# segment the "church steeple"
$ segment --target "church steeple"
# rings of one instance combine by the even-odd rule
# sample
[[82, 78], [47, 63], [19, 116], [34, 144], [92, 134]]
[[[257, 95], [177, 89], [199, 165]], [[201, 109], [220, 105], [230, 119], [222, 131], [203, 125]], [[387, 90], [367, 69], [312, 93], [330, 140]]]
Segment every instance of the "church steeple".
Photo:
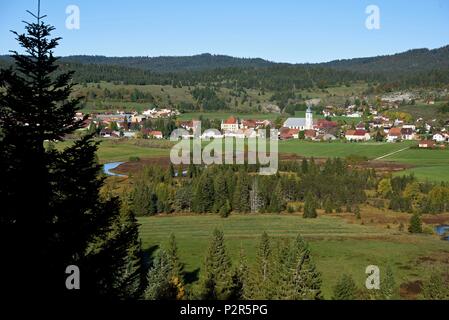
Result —
[[310, 105], [309, 105], [306, 112], [305, 126], [306, 130], [314, 129], [313, 128], [313, 114]]

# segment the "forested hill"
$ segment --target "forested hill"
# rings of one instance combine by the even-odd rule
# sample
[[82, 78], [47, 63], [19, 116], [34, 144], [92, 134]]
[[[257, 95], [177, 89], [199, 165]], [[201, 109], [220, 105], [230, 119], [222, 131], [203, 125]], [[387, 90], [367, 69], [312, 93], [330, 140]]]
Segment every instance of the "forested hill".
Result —
[[[354, 81], [362, 80], [379, 84], [378, 88], [383, 91], [402, 88], [449, 85], [449, 46], [433, 50], [423, 49], [411, 50], [403, 53], [387, 56], [341, 60], [318, 64], [298, 64], [276, 63], [257, 58], [237, 58], [221, 55], [202, 54], [194, 56], [174, 57], [115, 57], [93, 56], [70, 56], [59, 59], [63, 70], [75, 70], [74, 80], [79, 83], [107, 81], [129, 84], [196, 85], [200, 84], [250, 88], [277, 90], [290, 90], [294, 88], [326, 87], [336, 85], [348, 84]], [[0, 68], [12, 64], [12, 59], [7, 56], [0, 56]]]
[[[334, 69], [354, 72], [369, 73], [396, 73], [419, 72], [449, 68], [449, 45], [441, 48], [431, 50], [427, 49], [415, 49], [392, 55], [379, 56], [373, 57], [336, 60], [330, 62], [315, 64], [291, 64], [271, 62], [260, 58], [239, 58], [223, 55], [214, 55], [207, 53], [190, 56], [130, 57], [115, 57], [80, 55], [63, 57], [60, 61], [65, 63], [84, 64], [109, 65], [150, 71], [154, 73], [167, 73], [201, 71], [229, 68], [258, 68], [283, 65], [284, 66], [329, 67]], [[7, 56], [0, 56], [0, 60], [6, 60]]]
[[441, 48], [431, 50], [427, 49], [416, 49], [405, 52], [392, 55], [379, 56], [375, 57], [338, 60], [320, 64], [322, 67], [330, 67], [335, 69], [355, 72], [370, 73], [400, 73], [419, 72], [443, 69], [449, 69], [449, 45]]
[[233, 67], [240, 68], [266, 67], [275, 64], [259, 58], [239, 58], [222, 55], [214, 55], [206, 53], [204, 54], [189, 56], [171, 56], [149, 57], [116, 57], [94, 56], [72, 56], [64, 57], [61, 61], [89, 64], [111, 65], [148, 70], [157, 73], [167, 73], [189, 71], [200, 71]]

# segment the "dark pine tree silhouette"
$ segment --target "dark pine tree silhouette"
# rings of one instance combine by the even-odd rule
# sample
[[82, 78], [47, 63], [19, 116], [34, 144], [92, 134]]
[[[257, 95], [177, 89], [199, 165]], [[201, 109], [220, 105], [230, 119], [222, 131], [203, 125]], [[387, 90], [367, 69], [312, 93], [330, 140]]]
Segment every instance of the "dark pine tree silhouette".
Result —
[[[55, 297], [74, 296], [92, 296], [123, 297], [119, 283], [126, 276], [130, 244], [135, 242], [135, 233], [128, 228], [119, 229], [115, 227], [120, 219], [119, 201], [115, 199], [100, 200], [99, 192], [103, 181], [99, 176], [101, 168], [96, 159], [97, 145], [88, 134], [63, 150], [46, 147], [46, 141], [61, 141], [68, 134], [81, 127], [83, 121], [75, 121], [74, 116], [79, 100], [69, 97], [74, 85], [71, 81], [72, 72], [61, 72], [53, 52], [61, 38], [49, 38], [54, 28], [44, 23], [39, 9], [34, 23], [25, 23], [26, 34], [13, 33], [25, 53], [11, 52], [16, 65], [0, 72], [0, 199], [4, 205], [0, 218], [0, 246], [3, 261], [0, 273], [0, 290], [11, 297], [27, 295], [36, 298], [51, 295]], [[66, 277], [65, 270], [68, 265], [77, 265], [81, 273], [81, 290], [67, 290], [65, 283]]]

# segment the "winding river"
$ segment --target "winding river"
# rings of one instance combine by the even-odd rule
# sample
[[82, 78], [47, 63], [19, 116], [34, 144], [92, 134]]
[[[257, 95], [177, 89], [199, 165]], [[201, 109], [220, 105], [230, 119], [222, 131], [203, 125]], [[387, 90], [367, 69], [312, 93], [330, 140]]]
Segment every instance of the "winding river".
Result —
[[105, 163], [103, 166], [103, 170], [106, 175], [122, 177], [125, 177], [125, 175], [115, 173], [109, 170], [112, 170], [116, 168], [120, 165], [124, 163], [125, 162], [114, 162], [112, 163]]

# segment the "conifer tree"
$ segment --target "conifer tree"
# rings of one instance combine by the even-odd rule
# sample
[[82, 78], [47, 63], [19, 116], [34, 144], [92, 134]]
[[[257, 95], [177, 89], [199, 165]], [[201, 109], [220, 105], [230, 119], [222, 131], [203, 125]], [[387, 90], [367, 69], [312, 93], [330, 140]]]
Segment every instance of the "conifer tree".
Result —
[[361, 218], [361, 211], [359, 206], [355, 206], [354, 211], [354, 213], [356, 217], [356, 219], [360, 220]]
[[231, 207], [229, 201], [230, 200], [226, 200], [224, 205], [220, 208], [219, 213], [221, 217], [226, 218], [228, 217], [231, 212]]
[[272, 296], [272, 289], [273, 291], [272, 283], [274, 271], [273, 264], [271, 241], [267, 233], [263, 232], [260, 239], [256, 254], [256, 265], [254, 270], [252, 270], [248, 283], [249, 283], [248, 287], [250, 288], [248, 296], [251, 299], [270, 299]]
[[184, 264], [180, 262], [180, 260], [178, 256], [178, 250], [175, 236], [172, 232], [169, 237], [168, 245], [166, 251], [168, 255], [173, 275], [179, 278], [182, 278], [184, 271]]
[[142, 181], [138, 181], [135, 186], [133, 191], [132, 198], [132, 202], [131, 207], [136, 216], [145, 216], [158, 211], [153, 207], [157, 204], [152, 204], [152, 193], [149, 187]]
[[424, 283], [423, 288], [423, 295], [425, 299], [430, 300], [445, 300], [449, 299], [449, 285], [448, 281], [444, 279], [443, 275], [437, 270], [433, 270], [428, 280]]
[[[0, 273], [1, 290], [11, 296], [22, 295], [25, 289], [28, 295], [39, 297], [48, 296], [84, 296], [123, 297], [127, 295], [119, 284], [126, 273], [128, 245], [134, 239], [132, 233], [118, 232], [113, 235], [112, 230], [117, 231], [114, 226], [120, 215], [120, 202], [113, 198], [104, 200], [100, 199], [100, 189], [104, 181], [100, 176], [101, 168], [96, 158], [97, 145], [90, 134], [83, 136], [65, 149], [46, 148], [45, 141], [62, 141], [66, 135], [81, 127], [82, 121], [73, 120], [79, 100], [70, 97], [74, 84], [70, 81], [74, 72], [59, 72], [57, 60], [52, 54], [61, 38], [50, 38], [53, 27], [44, 23], [38, 9], [35, 22], [25, 24], [26, 34], [14, 33], [25, 54], [13, 53], [15, 68], [0, 71], [0, 160], [0, 198], [3, 203], [13, 204], [4, 208], [0, 220], [0, 242], [3, 258], [8, 264], [3, 264]], [[65, 286], [65, 268], [70, 265], [76, 265], [81, 272], [82, 290], [67, 290]], [[29, 287], [29, 261], [33, 262], [33, 272], [37, 275]], [[33, 242], [33, 249], [24, 254], [23, 249], [28, 247]]]
[[265, 232], [263, 232], [260, 241], [258, 248], [256, 259], [260, 274], [261, 274], [262, 278], [263, 281], [267, 281], [269, 276], [270, 269], [270, 265], [271, 253], [272, 252], [271, 247], [270, 240], [268, 234]]
[[342, 276], [334, 288], [334, 291], [332, 299], [335, 300], [352, 300], [356, 299], [356, 289], [357, 291], [356, 285], [353, 279], [350, 275], [344, 274]]
[[316, 211], [317, 207], [315, 198], [310, 191], [309, 193], [307, 193], [304, 204], [304, 208], [303, 217], [306, 218], [315, 218], [317, 217], [317, 213]]
[[227, 216], [228, 212], [221, 212], [221, 209], [225, 206], [227, 199], [227, 194], [228, 194], [225, 177], [224, 176], [222, 172], [219, 172], [215, 175], [213, 184], [214, 190], [214, 199], [213, 212], [218, 212], [222, 215]]
[[207, 213], [211, 212], [213, 207], [214, 201], [214, 190], [213, 181], [211, 177], [207, 171], [204, 171], [198, 179], [198, 181], [194, 188], [193, 198], [192, 203], [192, 208], [195, 212], [202, 213]]
[[237, 211], [245, 213], [250, 211], [250, 187], [248, 178], [246, 173], [239, 171], [235, 188], [233, 198], [233, 203], [232, 208]]
[[293, 298], [296, 299], [316, 300], [321, 298], [321, 276], [317, 269], [315, 264], [312, 259], [308, 245], [299, 234], [293, 244], [294, 259], [295, 263], [294, 268], [293, 279], [294, 293]]
[[293, 276], [292, 272], [295, 261], [294, 253], [290, 247], [289, 242], [285, 242], [287, 243], [280, 244], [276, 251], [275, 256], [276, 257], [273, 262], [270, 289], [271, 294], [270, 299], [279, 300], [293, 300], [294, 293]]
[[199, 283], [198, 292], [199, 298], [205, 300], [228, 300], [232, 295], [232, 290], [233, 286], [231, 265], [231, 261], [226, 251], [223, 232], [217, 229], [214, 229], [213, 236], [202, 267]]
[[390, 300], [395, 298], [396, 294], [396, 285], [394, 277], [393, 271], [390, 265], [388, 265], [385, 272], [385, 276], [383, 278], [381, 282], [381, 288], [382, 298], [386, 300]]
[[172, 276], [172, 270], [171, 266], [170, 257], [164, 249], [160, 249], [156, 254], [153, 265], [148, 272], [148, 286], [145, 292], [145, 299], [150, 300], [175, 300], [178, 296], [178, 289], [175, 285], [171, 280]]
[[326, 198], [324, 202], [324, 207], [325, 213], [331, 213], [333, 212], [333, 208], [332, 199], [331, 201], [330, 197], [326, 197]]
[[410, 224], [408, 230], [411, 233], [422, 233], [422, 225], [421, 218], [419, 214], [413, 214], [410, 219]]
[[277, 213], [281, 212], [284, 208], [285, 207], [285, 203], [282, 192], [281, 184], [279, 182], [274, 189], [270, 194], [270, 204], [268, 208], [269, 213], [270, 212]]
[[243, 300], [247, 299], [250, 295], [249, 290], [249, 282], [248, 284], [249, 271], [245, 254], [243, 248], [240, 249], [238, 265], [236, 267], [233, 272], [232, 279], [232, 293], [230, 299], [233, 300]]

